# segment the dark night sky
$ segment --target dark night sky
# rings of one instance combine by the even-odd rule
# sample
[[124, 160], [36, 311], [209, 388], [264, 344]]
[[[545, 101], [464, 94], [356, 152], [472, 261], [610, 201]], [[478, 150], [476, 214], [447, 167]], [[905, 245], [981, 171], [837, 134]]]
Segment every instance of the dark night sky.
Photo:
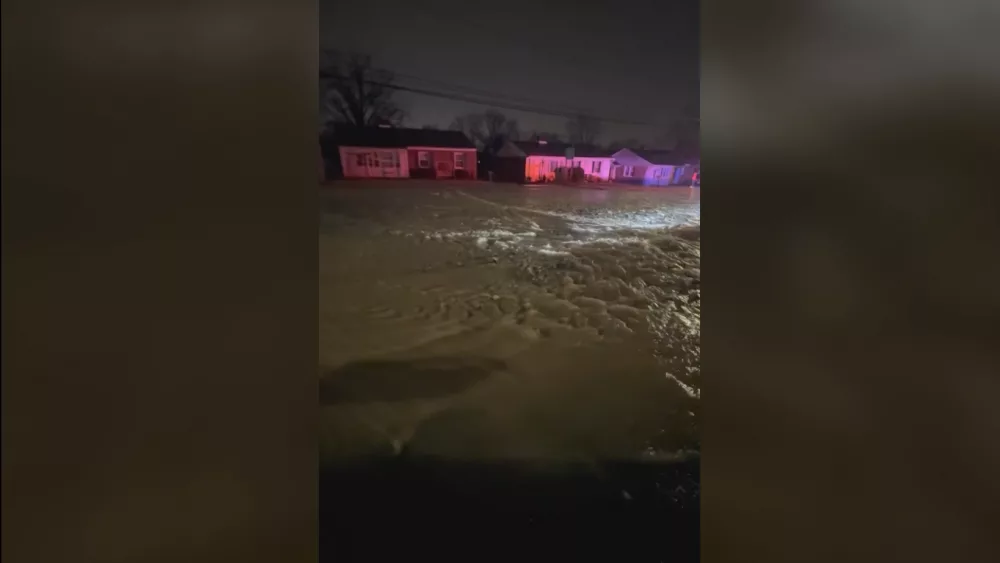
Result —
[[[502, 2], [474, 2], [470, 0], [382, 0], [378, 2], [347, 2], [343, 0], [320, 0], [320, 47], [371, 54], [375, 65], [401, 74], [396, 81], [402, 85], [444, 91], [451, 84], [515, 98], [517, 102], [569, 111], [579, 108], [599, 116], [664, 125], [687, 104], [697, 104], [699, 95], [698, 2], [694, 0], [567, 1], [509, 0]], [[489, 109], [482, 105], [401, 92], [395, 98], [408, 113], [407, 126], [437, 125], [445, 128], [457, 114]], [[533, 130], [565, 133], [566, 118], [497, 108], [519, 121], [523, 134]], [[662, 132], [662, 127], [605, 123], [600, 142], [630, 137], [649, 143]]]

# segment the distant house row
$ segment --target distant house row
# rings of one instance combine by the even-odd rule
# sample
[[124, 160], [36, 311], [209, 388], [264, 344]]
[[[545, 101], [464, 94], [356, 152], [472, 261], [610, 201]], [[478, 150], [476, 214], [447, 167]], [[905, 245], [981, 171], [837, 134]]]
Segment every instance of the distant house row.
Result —
[[624, 148], [613, 152], [599, 147], [537, 141], [508, 141], [491, 157], [481, 159], [474, 144], [462, 133], [457, 131], [399, 128], [343, 128], [321, 138], [321, 152], [324, 178], [378, 178], [491, 179], [504, 182], [531, 183], [563, 181], [610, 182], [643, 185], [689, 185], [697, 182], [700, 164], [696, 155], [673, 152]]
[[496, 180], [524, 183], [556, 181], [560, 179], [584, 179], [590, 181], [646, 185], [689, 185], [696, 179], [700, 164], [696, 155], [684, 155], [675, 152], [624, 148], [613, 152], [607, 149], [591, 146], [575, 146], [563, 143], [550, 143], [543, 141], [508, 141], [497, 153]]

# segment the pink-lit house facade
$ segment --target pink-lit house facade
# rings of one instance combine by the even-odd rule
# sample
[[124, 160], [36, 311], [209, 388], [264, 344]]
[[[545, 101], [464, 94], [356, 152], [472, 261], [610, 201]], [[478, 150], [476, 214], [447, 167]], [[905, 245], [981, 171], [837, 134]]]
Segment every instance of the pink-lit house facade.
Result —
[[477, 172], [477, 152], [475, 146], [463, 133], [456, 131], [380, 127], [339, 129], [326, 143], [335, 151], [341, 174], [345, 178], [417, 178], [440, 179], [475, 179]]
[[562, 143], [539, 141], [507, 141], [495, 155], [506, 164], [499, 166], [505, 171], [501, 180], [531, 183], [555, 181], [561, 175], [571, 173], [573, 169], [580, 169], [578, 173], [587, 181], [607, 182], [613, 166], [613, 159], [610, 151], [598, 147], [584, 146], [574, 146]]

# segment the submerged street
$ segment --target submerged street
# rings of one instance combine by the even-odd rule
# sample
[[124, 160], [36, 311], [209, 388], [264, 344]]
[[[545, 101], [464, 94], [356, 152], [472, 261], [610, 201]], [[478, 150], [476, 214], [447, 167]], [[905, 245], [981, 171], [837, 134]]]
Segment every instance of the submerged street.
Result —
[[604, 189], [412, 181], [345, 182], [321, 189], [319, 351], [321, 461], [331, 462], [404, 453], [450, 459], [582, 463], [627, 460], [679, 460], [698, 455], [700, 402], [700, 190], [688, 188]]

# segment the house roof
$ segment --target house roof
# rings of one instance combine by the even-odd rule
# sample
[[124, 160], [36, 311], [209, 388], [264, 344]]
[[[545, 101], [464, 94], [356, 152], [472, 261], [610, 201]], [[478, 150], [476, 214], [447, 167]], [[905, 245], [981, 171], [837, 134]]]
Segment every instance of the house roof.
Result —
[[527, 156], [554, 156], [563, 157], [566, 153], [566, 149], [571, 146], [575, 147], [574, 153], [576, 157], [587, 158], [611, 158], [611, 151], [598, 147], [590, 145], [573, 145], [565, 143], [551, 142], [541, 144], [534, 141], [516, 141], [512, 143]]
[[624, 149], [617, 154], [616, 158], [625, 161], [631, 160], [625, 151], [627, 151], [650, 164], [655, 165], [671, 165], [675, 166], [695, 163], [699, 161], [699, 157], [691, 151], [674, 151], [650, 149]]
[[423, 147], [430, 147], [476, 149], [475, 145], [461, 131], [402, 128], [390, 128], [374, 127], [368, 128], [338, 127], [330, 134], [326, 135], [324, 139], [326, 143], [339, 146], [379, 147], [390, 148]]
[[634, 153], [651, 164], [658, 165], [666, 165], [675, 164], [671, 151], [661, 150], [639, 149], [630, 149]]

